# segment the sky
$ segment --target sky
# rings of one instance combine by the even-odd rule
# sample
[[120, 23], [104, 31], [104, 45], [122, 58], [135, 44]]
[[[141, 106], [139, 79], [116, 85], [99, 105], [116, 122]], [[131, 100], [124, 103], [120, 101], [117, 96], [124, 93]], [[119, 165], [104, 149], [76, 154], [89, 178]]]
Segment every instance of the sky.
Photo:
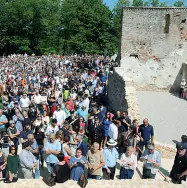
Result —
[[[113, 8], [117, 2], [119, 0], [103, 0], [104, 3], [107, 3], [105, 4], [111, 8], [109, 9], [113, 9]], [[177, 0], [160, 0], [160, 2], [168, 2], [169, 5], [171, 5]], [[185, 4], [187, 4], [187, 0], [184, 0]]]

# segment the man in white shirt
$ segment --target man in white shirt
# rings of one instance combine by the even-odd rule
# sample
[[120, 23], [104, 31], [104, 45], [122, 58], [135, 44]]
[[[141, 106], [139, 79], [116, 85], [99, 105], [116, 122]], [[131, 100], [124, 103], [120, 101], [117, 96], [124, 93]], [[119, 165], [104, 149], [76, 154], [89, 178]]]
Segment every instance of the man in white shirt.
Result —
[[27, 111], [27, 113], [29, 108], [30, 102], [30, 101], [26, 94], [23, 94], [23, 98], [20, 99], [20, 104], [22, 111]]
[[52, 124], [51, 125], [47, 127], [46, 131], [46, 135], [49, 136], [51, 134], [56, 134], [56, 133], [59, 129], [59, 127], [57, 125], [57, 120], [56, 119], [52, 119]]
[[109, 125], [108, 134], [110, 138], [110, 139], [117, 140], [118, 136], [118, 128], [116, 124], [115, 125], [115, 121], [112, 121], [114, 122]]
[[54, 117], [57, 121], [57, 125], [60, 127], [58, 128], [62, 128], [66, 118], [66, 113], [62, 110], [61, 109], [61, 105], [57, 105], [57, 109], [53, 114], [53, 119]]
[[38, 90], [37, 90], [35, 95], [34, 96], [34, 100], [35, 104], [39, 105], [41, 102], [41, 95], [40, 95]]
[[132, 178], [134, 174], [134, 170], [136, 169], [137, 163], [137, 158], [135, 154], [132, 152], [134, 152], [134, 148], [131, 146], [130, 146], [127, 148], [127, 152], [122, 154], [120, 161], [120, 167], [121, 165], [120, 174], [120, 179], [132, 179]]
[[90, 109], [89, 108], [90, 101], [87, 94], [84, 95], [84, 100], [82, 101], [82, 105], [86, 106], [86, 109]]

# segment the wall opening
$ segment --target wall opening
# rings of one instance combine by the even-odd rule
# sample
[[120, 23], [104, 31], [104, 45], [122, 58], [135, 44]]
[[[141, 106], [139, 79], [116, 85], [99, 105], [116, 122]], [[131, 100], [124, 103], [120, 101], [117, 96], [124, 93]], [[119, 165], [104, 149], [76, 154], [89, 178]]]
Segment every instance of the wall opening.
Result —
[[169, 33], [170, 17], [170, 14], [166, 14], [165, 17], [165, 22], [164, 33]]

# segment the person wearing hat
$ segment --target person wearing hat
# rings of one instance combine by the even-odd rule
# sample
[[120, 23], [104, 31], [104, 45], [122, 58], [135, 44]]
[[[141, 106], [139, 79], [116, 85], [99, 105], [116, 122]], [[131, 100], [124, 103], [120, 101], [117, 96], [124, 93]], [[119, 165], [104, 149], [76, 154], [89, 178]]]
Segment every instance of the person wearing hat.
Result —
[[104, 166], [103, 167], [103, 175], [104, 179], [110, 180], [111, 179], [113, 180], [115, 175], [116, 163], [117, 158], [118, 160], [119, 154], [115, 147], [117, 144], [117, 142], [115, 140], [111, 139], [107, 142], [108, 147], [104, 149], [104, 155], [105, 161], [106, 161]]
[[35, 169], [37, 167], [36, 160], [34, 156], [30, 151], [31, 147], [30, 147], [31, 145], [29, 141], [27, 141], [23, 144], [23, 148], [19, 155], [19, 156], [21, 171], [23, 175], [24, 179], [31, 179], [33, 178], [32, 174], [33, 176], [33, 169]]
[[155, 145], [152, 143], [150, 143], [147, 147], [147, 148], [144, 152], [140, 158], [141, 159], [139, 160], [144, 162], [143, 167], [143, 177], [141, 178], [146, 179], [155, 179], [156, 174], [158, 170], [161, 165], [161, 157], [160, 153], [156, 150], [155, 149]]
[[181, 141], [183, 144], [186, 150], [187, 150], [187, 136], [186, 135], [182, 135], [181, 137]]
[[92, 145], [94, 142], [98, 142], [100, 145], [103, 140], [104, 142], [104, 127], [102, 123], [101, 125], [98, 118], [97, 115], [89, 126], [88, 128], [89, 134], [89, 140], [91, 143]]
[[177, 149], [177, 153], [175, 157], [174, 162], [172, 169], [170, 173], [170, 178], [171, 178], [173, 183], [177, 184], [181, 184], [183, 179], [183, 181], [186, 181], [187, 169], [187, 155], [185, 147], [183, 143], [177, 143], [176, 145]]

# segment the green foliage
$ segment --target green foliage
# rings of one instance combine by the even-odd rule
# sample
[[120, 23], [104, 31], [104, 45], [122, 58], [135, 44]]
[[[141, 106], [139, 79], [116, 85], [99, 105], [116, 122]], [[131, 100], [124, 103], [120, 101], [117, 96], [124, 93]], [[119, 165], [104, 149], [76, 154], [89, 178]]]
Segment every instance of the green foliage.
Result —
[[143, 8], [144, 2], [143, 0], [133, 0], [133, 4], [132, 5], [136, 7], [142, 6]]
[[[122, 7], [131, 5], [130, 0], [119, 0], [112, 11], [107, 6], [103, 4], [103, 0], [55, 0], [51, 1], [47, 0], [0, 0], [0, 55], [14, 53], [35, 53], [36, 55], [53, 53], [64, 54], [78, 53], [97, 54], [103, 54], [106, 49], [109, 55], [110, 55], [118, 51], [118, 47], [120, 43], [121, 31]], [[133, 0], [132, 6], [139, 6], [166, 7], [168, 6], [166, 2], [159, 4], [159, 0], [148, 0], [145, 2], [142, 0]], [[183, 0], [179, 0], [174, 3], [174, 6], [179, 7], [184, 6]]]
[[159, 7], [159, 0], [151, 0], [149, 1], [152, 7]]
[[46, 52], [46, 49], [55, 49], [56, 47], [57, 33], [58, 35], [57, 29], [59, 25], [59, 1], [57, 0], [50, 1], [46, 0], [20, 0], [12, 1], [0, 0], [1, 13], [0, 16], [0, 44], [1, 42], [0, 49], [0, 54], [21, 53], [25, 52], [30, 53], [40, 54]]
[[169, 6], [167, 2], [162, 2], [161, 4], [160, 2], [160, 7], [168, 7]]
[[177, 0], [179, 1], [174, 2], [174, 6], [177, 7], [184, 7], [184, 1], [182, 0]]

